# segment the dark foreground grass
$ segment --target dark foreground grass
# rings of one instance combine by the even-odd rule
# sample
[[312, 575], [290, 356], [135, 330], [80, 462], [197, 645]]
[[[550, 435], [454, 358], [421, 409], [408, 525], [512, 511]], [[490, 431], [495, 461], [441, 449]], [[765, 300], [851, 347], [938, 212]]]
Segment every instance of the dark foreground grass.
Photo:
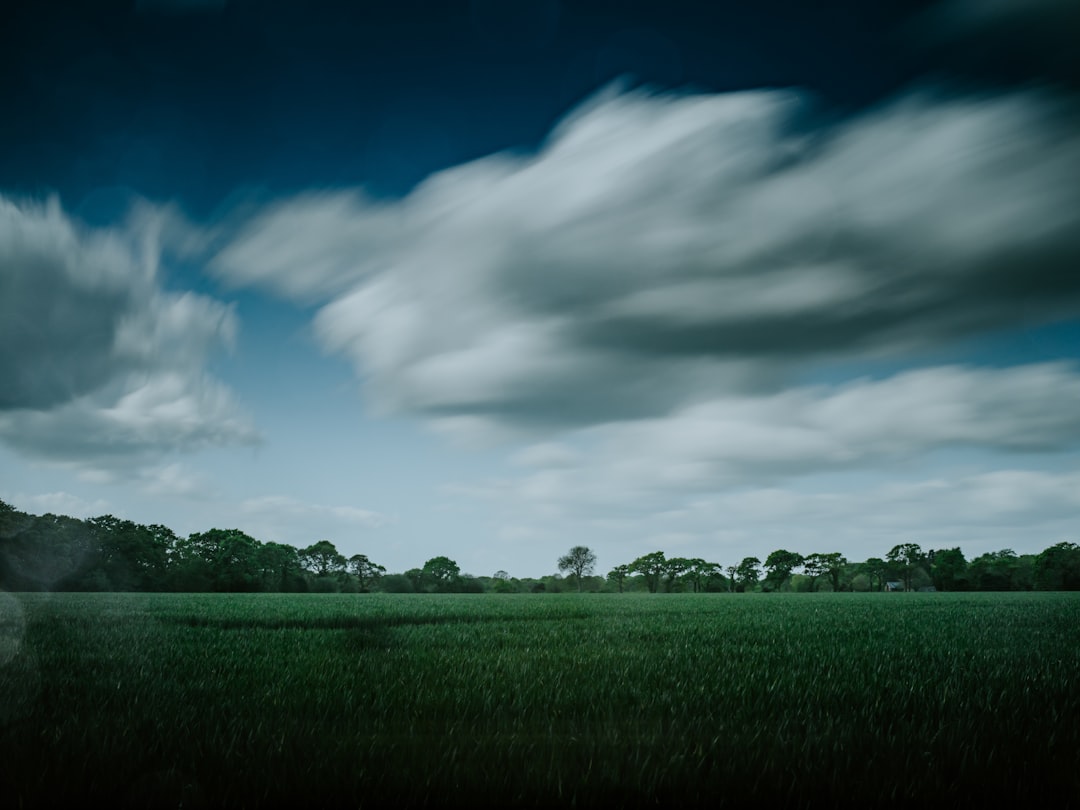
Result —
[[542, 596], [0, 595], [0, 807], [69, 805], [221, 807], [439, 805], [492, 806], [559, 805], [740, 806], [759, 801], [772, 806], [1046, 803], [1056, 807], [1080, 804], [1080, 597], [1065, 594], [567, 595]]

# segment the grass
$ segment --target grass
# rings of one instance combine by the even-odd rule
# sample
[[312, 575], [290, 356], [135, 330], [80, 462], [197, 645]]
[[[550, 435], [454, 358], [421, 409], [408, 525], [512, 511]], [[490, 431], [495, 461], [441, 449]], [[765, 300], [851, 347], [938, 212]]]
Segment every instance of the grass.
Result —
[[1080, 803], [1080, 596], [1065, 594], [550, 595], [0, 595], [0, 792], [7, 807], [79, 804], [256, 807], [296, 802], [325, 806], [454, 805], [739, 805], [758, 800], [784, 807], [945, 801], [964, 806], [1001, 801]]

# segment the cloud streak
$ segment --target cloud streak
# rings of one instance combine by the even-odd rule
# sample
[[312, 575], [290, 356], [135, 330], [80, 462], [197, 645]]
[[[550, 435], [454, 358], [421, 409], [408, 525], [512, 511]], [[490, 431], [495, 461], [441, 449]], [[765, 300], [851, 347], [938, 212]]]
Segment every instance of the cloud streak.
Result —
[[844, 385], [803, 387], [763, 396], [731, 397], [695, 405], [664, 417], [603, 425], [566, 436], [565, 444], [545, 443], [527, 448], [516, 456], [527, 471], [523, 477], [497, 485], [500, 496], [536, 506], [587, 514], [598, 508], [626, 513], [642, 513], [722, 489], [775, 485], [826, 472], [866, 469], [895, 471], [903, 464], [943, 448], [967, 447], [995, 453], [1057, 453], [1080, 445], [1080, 416], [1061, 404], [1080, 399], [1080, 373], [1068, 364], [1038, 364], [1007, 369], [979, 369], [955, 366], [915, 370], [881, 380], [862, 379]]
[[452, 429], [455, 424], [570, 428], [657, 415], [727, 393], [776, 390], [794, 367], [809, 360], [904, 353], [996, 329], [1040, 323], [1080, 311], [1080, 137], [1069, 105], [1040, 91], [955, 99], [932, 91], [915, 92], [856, 118], [817, 128], [808, 126], [810, 107], [797, 93], [772, 91], [709, 95], [667, 95], [609, 90], [567, 117], [532, 157], [497, 155], [435, 174], [403, 200], [376, 202], [353, 190], [280, 201], [243, 224], [210, 264], [217, 274], [237, 284], [261, 284], [297, 300], [323, 302], [313, 325], [324, 346], [352, 358], [373, 402], [386, 411], [418, 415]]

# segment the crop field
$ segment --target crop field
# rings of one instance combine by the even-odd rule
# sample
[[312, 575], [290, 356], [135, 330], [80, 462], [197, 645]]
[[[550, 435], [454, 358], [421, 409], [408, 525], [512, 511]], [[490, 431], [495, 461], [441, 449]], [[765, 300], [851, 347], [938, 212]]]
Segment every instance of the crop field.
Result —
[[323, 806], [546, 806], [557, 805], [740, 806], [755, 800], [782, 807], [940, 803], [1048, 802], [1057, 807], [1080, 803], [1080, 596], [1068, 594], [336, 595], [0, 594], [0, 803], [8, 808], [64, 805], [262, 807], [292, 802]]

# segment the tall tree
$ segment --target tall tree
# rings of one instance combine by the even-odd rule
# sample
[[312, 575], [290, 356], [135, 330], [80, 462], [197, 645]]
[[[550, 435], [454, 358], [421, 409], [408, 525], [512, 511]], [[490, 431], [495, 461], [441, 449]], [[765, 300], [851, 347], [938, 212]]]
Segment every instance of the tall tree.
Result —
[[969, 566], [959, 546], [954, 548], [931, 551], [928, 555], [931, 562], [931, 577], [936, 589], [942, 591], [951, 591], [966, 590], [968, 585], [967, 570]]
[[629, 566], [632, 572], [641, 574], [644, 578], [648, 589], [650, 593], [656, 593], [666, 569], [666, 559], [663, 551], [656, 551], [638, 558], [631, 562]]
[[95, 564], [107, 581], [111, 590], [122, 591], [154, 591], [162, 589], [164, 585], [170, 554], [177, 540], [171, 530], [163, 526], [145, 526], [106, 515], [88, 520], [97, 545], [97, 557]]
[[582, 591], [582, 578], [593, 572], [597, 559], [595, 554], [587, 547], [579, 545], [572, 548], [567, 554], [559, 558], [557, 563], [560, 572], [570, 571], [576, 580], [578, 591]]
[[803, 565], [804, 559], [802, 555], [782, 549], [771, 552], [765, 562], [765, 568], [767, 569], [766, 580], [774, 591], [780, 591], [790, 578], [795, 568]]
[[1035, 585], [1041, 590], [1080, 590], [1080, 545], [1070, 542], [1060, 542], [1044, 550], [1035, 559]]
[[449, 592], [458, 590], [460, 585], [460, 568], [456, 562], [445, 556], [438, 556], [425, 562], [419, 576], [421, 588], [428, 591]]
[[677, 581], [682, 574], [690, 570], [693, 565], [693, 561], [689, 559], [681, 557], [673, 557], [665, 560], [664, 567], [664, 587], [666, 592], [672, 592]]
[[848, 562], [847, 558], [838, 552], [833, 552], [820, 555], [822, 559], [825, 573], [829, 578], [830, 585], [835, 593], [841, 591], [841, 584], [840, 579]]
[[216, 551], [213, 563], [215, 578], [215, 589], [221, 591], [249, 591], [258, 590], [261, 584], [257, 555], [261, 543], [240, 530], [235, 529], [227, 530], [212, 529], [206, 534], [211, 534], [216, 542]]
[[886, 560], [900, 572], [906, 592], [912, 590], [912, 580], [916, 569], [925, 566], [925, 557], [919, 545], [914, 543], [907, 543], [894, 546], [886, 556]]
[[692, 558], [690, 564], [683, 577], [691, 583], [694, 593], [704, 592], [713, 578], [718, 577], [722, 578], [722, 569], [718, 564], [709, 562], [701, 558]]
[[1014, 576], [1019, 566], [1019, 558], [1012, 549], [1004, 549], [1000, 551], [985, 553], [973, 559], [968, 566], [968, 574], [975, 589], [982, 591], [1006, 591], [1014, 589]]
[[365, 592], [369, 591], [386, 571], [385, 567], [374, 563], [365, 555], [357, 554], [348, 559], [348, 571], [356, 576], [361, 590]]
[[346, 559], [338, 551], [333, 543], [323, 539], [299, 551], [300, 564], [306, 569], [319, 576], [325, 576], [346, 570]]
[[608, 574], [608, 580], [616, 584], [620, 593], [624, 593], [624, 583], [630, 573], [630, 567], [625, 564], [614, 567]]
[[888, 565], [884, 559], [873, 557], [861, 564], [861, 569], [868, 576], [870, 591], [882, 591], [884, 588], [885, 577], [888, 569]]
[[813, 553], [804, 557], [803, 568], [803, 574], [809, 578], [810, 582], [810, 592], [816, 591], [817, 580], [827, 572], [827, 561], [824, 554], [817, 553]]
[[755, 557], [746, 557], [739, 564], [736, 571], [739, 589], [743, 591], [751, 589], [758, 583], [760, 576], [761, 561]]
[[728, 580], [729, 592], [734, 593], [736, 589], [736, 583], [737, 579], [738, 567], [734, 565], [729, 565], [726, 570]]
[[293, 546], [270, 541], [261, 545], [256, 556], [263, 590], [271, 592], [281, 592], [294, 591], [304, 587], [298, 550]]

